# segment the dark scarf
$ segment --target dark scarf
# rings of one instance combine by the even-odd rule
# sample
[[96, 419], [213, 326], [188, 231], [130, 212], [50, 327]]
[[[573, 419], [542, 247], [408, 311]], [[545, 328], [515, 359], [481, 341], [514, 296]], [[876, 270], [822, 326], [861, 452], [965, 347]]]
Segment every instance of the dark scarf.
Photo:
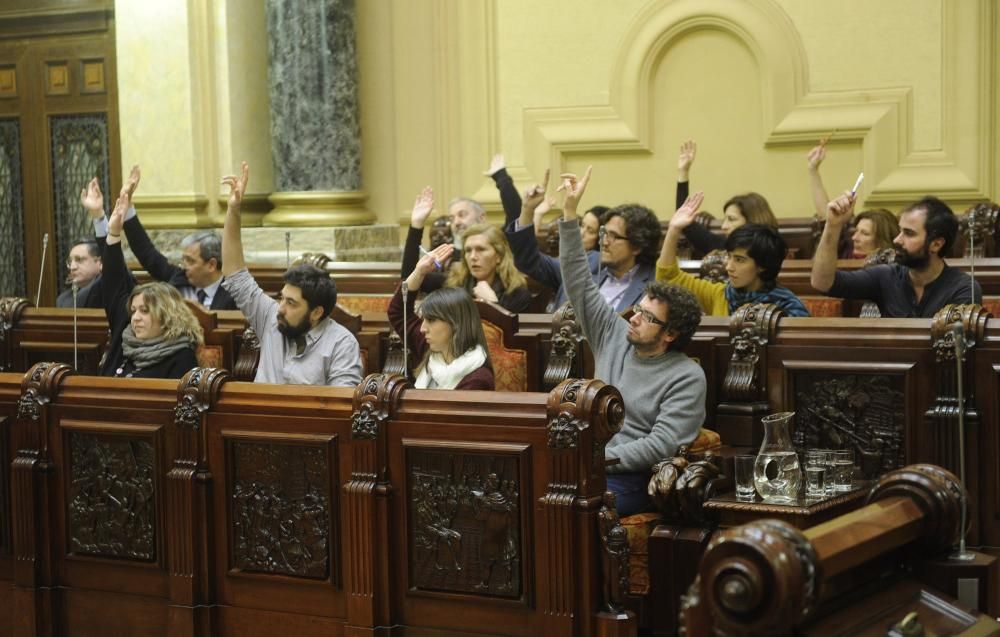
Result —
[[763, 288], [755, 292], [735, 289], [728, 281], [725, 288], [725, 296], [728, 303], [729, 314], [733, 315], [740, 306], [750, 303], [769, 303], [778, 306], [786, 316], [799, 317], [810, 316], [809, 312], [796, 295], [787, 288], [776, 286], [769, 288]]
[[147, 368], [167, 358], [184, 349], [192, 349], [196, 348], [196, 343], [188, 337], [182, 337], [166, 341], [163, 336], [150, 339], [141, 340], [136, 337], [131, 325], [127, 325], [122, 334], [122, 342], [124, 358], [132, 362], [135, 370]]

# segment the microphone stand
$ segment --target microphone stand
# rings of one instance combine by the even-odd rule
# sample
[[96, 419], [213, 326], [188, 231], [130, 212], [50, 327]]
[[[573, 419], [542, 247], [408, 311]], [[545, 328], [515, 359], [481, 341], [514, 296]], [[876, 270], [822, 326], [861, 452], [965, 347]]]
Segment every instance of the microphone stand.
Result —
[[408, 298], [408, 286], [406, 280], [403, 280], [401, 284], [401, 291], [403, 303], [403, 365], [404, 367], [403, 374], [407, 379], [410, 377], [409, 370], [408, 330], [408, 318], [407, 314]]
[[286, 268], [290, 267], [290, 232], [286, 231], [285, 233], [286, 255]]
[[964, 386], [962, 369], [964, 357], [967, 347], [961, 323], [954, 325], [952, 329], [954, 337], [957, 380], [958, 420], [959, 442], [959, 459], [960, 483], [962, 484], [960, 541], [958, 551], [950, 556], [951, 560], [968, 561], [975, 559], [975, 555], [967, 550], [966, 546], [967, 524], [968, 515], [967, 508], [967, 494], [965, 488], [966, 478], [964, 430], [965, 419]]
[[46, 232], [43, 236], [43, 249], [41, 257], [41, 261], [38, 285], [36, 292], [35, 308], [40, 306], [40, 297], [43, 278], [45, 261], [47, 252], [47, 248], [49, 235]]
[[73, 367], [75, 371], [79, 371], [78, 360], [78, 304], [77, 296], [79, 288], [77, 283], [74, 281], [71, 286], [73, 301]]

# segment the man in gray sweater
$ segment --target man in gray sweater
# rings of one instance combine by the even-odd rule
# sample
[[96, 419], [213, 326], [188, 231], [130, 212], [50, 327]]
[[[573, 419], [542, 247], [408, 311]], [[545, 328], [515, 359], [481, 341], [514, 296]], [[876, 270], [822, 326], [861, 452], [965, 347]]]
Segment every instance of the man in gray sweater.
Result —
[[[694, 441], [705, 416], [706, 378], [699, 365], [682, 352], [700, 323], [701, 313], [697, 300], [690, 292], [677, 286], [656, 282], [649, 283], [630, 320], [625, 320], [605, 302], [591, 276], [576, 217], [578, 204], [592, 173], [588, 167], [586, 175], [578, 180], [574, 175], [564, 175], [564, 220], [560, 223], [561, 269], [564, 286], [595, 357], [597, 377], [619, 389], [624, 400], [625, 414], [623, 428], [606, 444], [605, 457], [620, 461], [608, 468], [607, 487], [616, 494], [618, 513], [624, 517], [648, 508], [647, 488], [652, 465], [675, 454], [679, 446]], [[525, 203], [544, 197], [545, 186], [535, 186], [526, 193]]]

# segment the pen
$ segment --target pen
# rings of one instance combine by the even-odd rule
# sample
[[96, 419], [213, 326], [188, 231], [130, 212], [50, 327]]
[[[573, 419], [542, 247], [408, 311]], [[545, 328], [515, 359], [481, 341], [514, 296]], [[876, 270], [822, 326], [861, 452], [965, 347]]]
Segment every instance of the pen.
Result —
[[[430, 256], [432, 254], [426, 250], [422, 245], [417, 245], [421, 253], [426, 256]], [[439, 271], [443, 268], [443, 264], [435, 258], [433, 260], [436, 267]]]
[[854, 197], [864, 178], [864, 173], [860, 172], [851, 192], [852, 197]]

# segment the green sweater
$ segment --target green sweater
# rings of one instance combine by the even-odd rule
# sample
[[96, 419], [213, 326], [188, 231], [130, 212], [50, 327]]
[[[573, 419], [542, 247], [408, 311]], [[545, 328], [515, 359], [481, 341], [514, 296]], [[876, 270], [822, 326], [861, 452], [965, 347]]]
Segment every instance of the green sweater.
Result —
[[618, 458], [621, 463], [607, 468], [609, 473], [646, 472], [658, 461], [675, 456], [678, 446], [694, 441], [705, 418], [706, 378], [700, 366], [683, 353], [673, 350], [652, 358], [638, 357], [627, 339], [628, 325], [604, 300], [592, 278], [576, 221], [560, 221], [560, 263], [565, 289], [595, 357], [596, 377], [618, 388], [624, 400], [625, 414], [623, 428], [607, 443], [605, 458]]

